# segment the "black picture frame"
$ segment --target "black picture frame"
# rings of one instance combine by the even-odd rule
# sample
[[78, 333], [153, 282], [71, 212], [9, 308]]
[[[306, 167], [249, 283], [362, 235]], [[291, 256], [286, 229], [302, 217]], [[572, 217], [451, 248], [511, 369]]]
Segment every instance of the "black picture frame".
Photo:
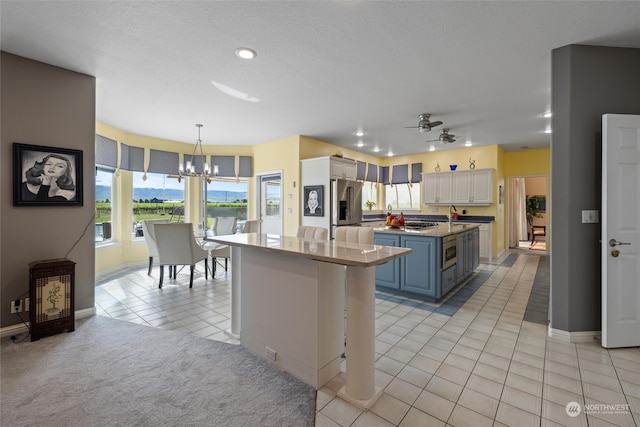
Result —
[[[79, 150], [18, 143], [13, 143], [13, 206], [83, 206], [83, 152]], [[49, 186], [42, 185], [42, 175], [49, 175], [59, 173], [55, 180], [51, 180]], [[50, 160], [51, 173], [46, 173], [46, 162]]]
[[546, 196], [544, 195], [534, 195], [538, 202], [538, 208], [540, 212], [546, 212]]
[[[304, 186], [304, 195], [303, 206], [304, 216], [324, 216], [323, 204], [324, 200], [324, 185], [316, 185], [314, 186]], [[309, 201], [314, 198], [314, 194], [317, 199], [317, 207], [313, 210], [309, 205]]]

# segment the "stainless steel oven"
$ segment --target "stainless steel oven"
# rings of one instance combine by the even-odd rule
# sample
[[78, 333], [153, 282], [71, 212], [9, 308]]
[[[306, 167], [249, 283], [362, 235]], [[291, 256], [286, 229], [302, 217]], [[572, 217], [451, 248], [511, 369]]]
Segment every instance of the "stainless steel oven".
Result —
[[456, 264], [457, 260], [457, 237], [456, 234], [442, 237], [442, 270], [446, 269]]

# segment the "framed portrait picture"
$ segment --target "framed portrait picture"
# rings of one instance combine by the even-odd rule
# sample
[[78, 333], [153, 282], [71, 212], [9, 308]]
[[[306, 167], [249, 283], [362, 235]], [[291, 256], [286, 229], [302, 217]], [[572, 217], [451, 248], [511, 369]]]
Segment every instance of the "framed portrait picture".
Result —
[[83, 162], [81, 150], [76, 150], [43, 146], [13, 143], [13, 206], [83, 206], [82, 168]]
[[323, 193], [324, 185], [317, 185], [315, 186], [304, 186], [304, 203], [303, 207], [305, 216], [324, 216], [323, 207]]

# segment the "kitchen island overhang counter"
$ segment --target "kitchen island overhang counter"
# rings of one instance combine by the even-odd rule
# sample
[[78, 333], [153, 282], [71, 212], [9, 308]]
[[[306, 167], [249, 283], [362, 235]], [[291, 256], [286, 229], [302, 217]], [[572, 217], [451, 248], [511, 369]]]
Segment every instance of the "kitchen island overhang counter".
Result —
[[341, 356], [344, 351], [344, 315], [346, 286], [347, 327], [346, 336], [346, 384], [338, 393], [342, 398], [363, 409], [368, 409], [383, 392], [375, 384], [375, 267], [411, 253], [412, 249], [330, 241], [307, 240], [296, 237], [250, 233], [212, 237], [208, 239], [232, 246], [231, 262], [232, 272], [232, 332], [239, 335], [241, 344], [257, 355], [272, 361], [282, 369], [318, 389], [340, 373]]

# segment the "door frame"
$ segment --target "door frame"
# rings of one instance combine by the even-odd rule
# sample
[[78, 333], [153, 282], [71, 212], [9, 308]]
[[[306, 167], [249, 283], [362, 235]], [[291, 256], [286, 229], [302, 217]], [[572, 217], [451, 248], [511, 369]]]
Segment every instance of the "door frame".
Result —
[[[262, 177], [266, 176], [275, 175], [279, 175], [281, 184], [284, 180], [284, 172], [281, 168], [280, 170], [266, 171], [255, 174], [254, 180], [255, 196], [254, 198], [256, 210], [256, 218], [261, 220], [262, 207]], [[284, 225], [284, 214], [283, 210], [284, 206], [283, 190], [280, 193], [280, 203], [281, 215], [280, 228], [282, 233]], [[260, 231], [262, 234], [262, 221], [260, 227]], [[282, 184], [281, 187], [282, 190]]]

